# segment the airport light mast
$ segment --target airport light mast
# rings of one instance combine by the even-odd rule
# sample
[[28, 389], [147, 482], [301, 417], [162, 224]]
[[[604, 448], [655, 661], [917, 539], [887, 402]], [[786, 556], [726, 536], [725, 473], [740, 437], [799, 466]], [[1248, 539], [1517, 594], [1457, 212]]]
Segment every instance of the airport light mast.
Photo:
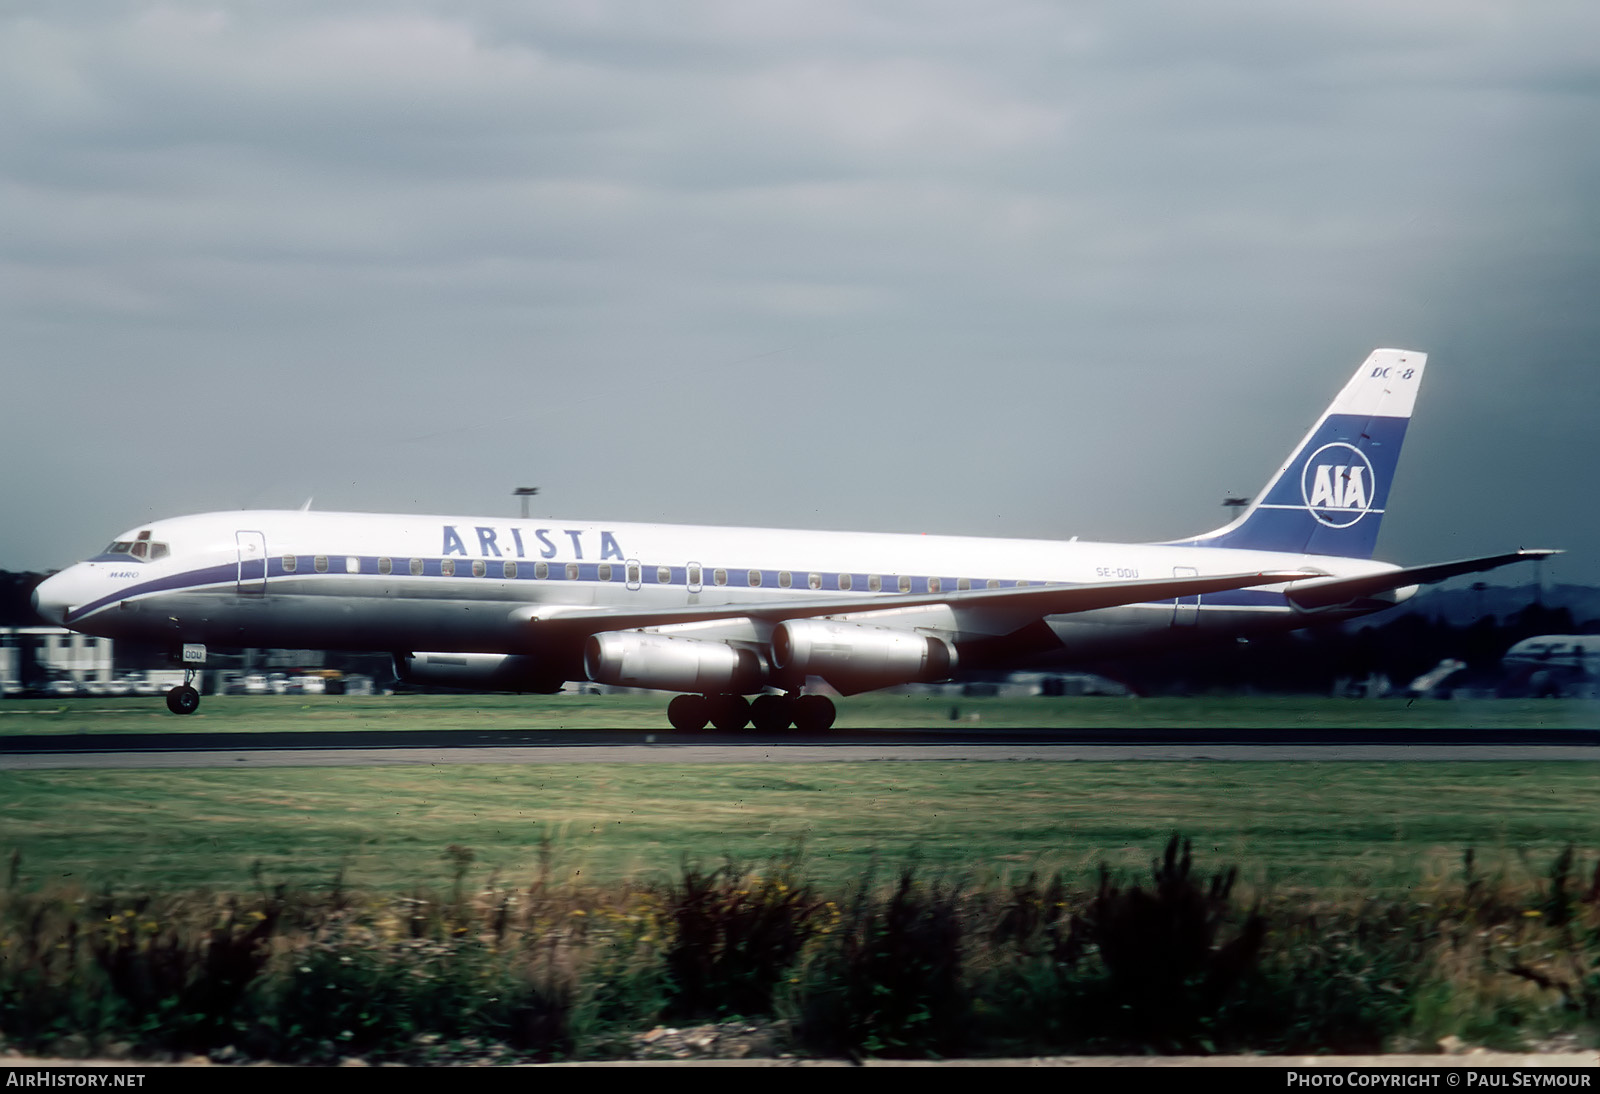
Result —
[[518, 487], [513, 492], [513, 496], [521, 498], [521, 516], [524, 520], [529, 519], [529, 499], [539, 493], [539, 487]]

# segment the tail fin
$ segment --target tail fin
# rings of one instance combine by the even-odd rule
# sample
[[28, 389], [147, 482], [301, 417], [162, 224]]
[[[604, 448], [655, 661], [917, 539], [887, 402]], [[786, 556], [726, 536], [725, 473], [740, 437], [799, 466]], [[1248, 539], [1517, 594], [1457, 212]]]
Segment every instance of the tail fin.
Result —
[[1372, 556], [1397, 461], [1426, 361], [1424, 353], [1378, 348], [1366, 360], [1252, 504], [1233, 523], [1180, 544], [1368, 558]]

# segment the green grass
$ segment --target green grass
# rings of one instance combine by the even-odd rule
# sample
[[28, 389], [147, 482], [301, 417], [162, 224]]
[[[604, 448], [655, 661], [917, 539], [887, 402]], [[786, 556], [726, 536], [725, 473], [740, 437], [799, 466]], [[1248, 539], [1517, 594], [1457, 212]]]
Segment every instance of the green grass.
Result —
[[[160, 732], [264, 732], [389, 729], [489, 730], [591, 729], [600, 728], [666, 730], [664, 693], [604, 696], [284, 696], [278, 697], [206, 696], [197, 715], [182, 718], [168, 713], [161, 698], [89, 698], [66, 700], [10, 700], [0, 703], [0, 734]], [[1579, 700], [1336, 700], [1312, 697], [1170, 698], [1053, 698], [977, 699], [878, 693], [838, 700], [838, 728], [921, 727], [949, 724], [953, 716], [980, 727], [1198, 727], [1593, 728], [1600, 717], [1600, 706]]]
[[[246, 760], [237, 770], [52, 771], [0, 773], [0, 854], [21, 850], [27, 876], [93, 885], [237, 888], [259, 860], [270, 879], [319, 884], [344, 868], [353, 882], [384, 891], [446, 878], [443, 847], [472, 846], [481, 866], [513, 878], [531, 874], [541, 841], [549, 841], [569, 876], [603, 881], [676, 868], [681, 855], [759, 860], [803, 841], [809, 870], [823, 878], [854, 877], [872, 860], [894, 863], [913, 855], [938, 869], [996, 874], [1042, 866], [1082, 869], [1103, 857], [1135, 866], [1175, 829], [1200, 837], [1205, 851], [1244, 865], [1248, 883], [1266, 887], [1402, 887], [1451, 868], [1468, 845], [1516, 867], [1518, 853], [1600, 843], [1599, 766], [1585, 763], [909, 763], [709, 765], [507, 765], [251, 771]], [[662, 696], [208, 697], [198, 717], [172, 717], [155, 698], [0, 703], [0, 733], [397, 729], [661, 728]], [[1592, 726], [1593, 705], [1578, 702], [1348, 701], [1307, 698], [1199, 699], [958, 699], [880, 693], [841, 701], [840, 727], [945, 725], [951, 710], [984, 726]]]
[[[408, 1060], [621, 1055], [626, 1036], [672, 1021], [750, 1012], [798, 1016], [793, 1035], [804, 1051], [915, 1055], [990, 1052], [1428, 1049], [1446, 1035], [1513, 1049], [1555, 1032], [1594, 1042], [1600, 995], [1594, 904], [1581, 902], [1600, 840], [1600, 762], [918, 762], [707, 764], [520, 764], [252, 769], [248, 760], [224, 769], [0, 771], [0, 1037], [45, 1054], [115, 1043], [148, 1052], [230, 1050], [327, 1063], [352, 1053]], [[1162, 950], [1190, 936], [1124, 887], [1149, 883], [1151, 859], [1176, 831], [1194, 837], [1198, 887], [1216, 870], [1239, 867], [1229, 909], [1192, 886], [1167, 902], [1217, 929], [1214, 965], [1253, 969], [1221, 1003], [1206, 994], [1210, 977]], [[478, 717], [526, 718], [527, 703], [426, 699], [360, 701], [230, 700], [215, 708], [256, 729], [317, 714], [425, 726]], [[1127, 970], [1095, 957], [1114, 935], [1140, 960]], [[625, 702], [548, 699], [615, 719]], [[1303, 716], [1404, 704], [1301, 704]], [[1221, 718], [1227, 704], [1188, 704], [1188, 719]], [[727, 858], [767, 874], [706, 875]], [[1575, 869], [1551, 871], [1566, 847], [1578, 849]], [[1094, 889], [1101, 862], [1123, 888]], [[1149, 981], [1150, 964], [1189, 979]], [[1080, 918], [1104, 934], [1076, 941]], [[773, 865], [799, 849], [794, 875]], [[1113, 708], [1069, 699], [1057, 709]]]
[[0, 772], [0, 856], [20, 851], [21, 885], [129, 889], [248, 889], [255, 862], [267, 881], [322, 887], [343, 870], [347, 883], [383, 893], [450, 885], [449, 845], [473, 849], [475, 882], [497, 871], [503, 884], [525, 884], [537, 874], [542, 842], [553, 850], [559, 879], [581, 885], [658, 878], [676, 870], [682, 859], [759, 861], [802, 843], [807, 873], [827, 882], [855, 878], [879, 862], [885, 870], [914, 859], [928, 869], [985, 880], [1020, 876], [1033, 868], [1088, 872], [1100, 861], [1138, 871], [1174, 830], [1193, 835], [1206, 861], [1239, 863], [1242, 884], [1252, 891], [1396, 894], [1458, 874], [1463, 849], [1475, 848], [1480, 873], [1537, 876], [1562, 845], [1600, 846], [1600, 764], [1547, 762], [1235, 763], [876, 762], [831, 764], [451, 765], [436, 767]]

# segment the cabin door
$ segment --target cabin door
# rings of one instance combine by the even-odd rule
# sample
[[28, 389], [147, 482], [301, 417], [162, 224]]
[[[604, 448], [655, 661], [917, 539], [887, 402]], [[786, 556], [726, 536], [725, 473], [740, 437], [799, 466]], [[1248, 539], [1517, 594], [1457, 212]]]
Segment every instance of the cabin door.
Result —
[[[1198, 623], [1200, 595], [1195, 595], [1175, 598], [1174, 613], [1172, 623], [1173, 628], [1192, 627]], [[1192, 567], [1174, 567], [1173, 576], [1179, 579], [1198, 576], [1198, 570]]]
[[240, 596], [261, 597], [265, 592], [267, 559], [265, 537], [261, 531], [236, 531], [237, 561], [237, 591]]

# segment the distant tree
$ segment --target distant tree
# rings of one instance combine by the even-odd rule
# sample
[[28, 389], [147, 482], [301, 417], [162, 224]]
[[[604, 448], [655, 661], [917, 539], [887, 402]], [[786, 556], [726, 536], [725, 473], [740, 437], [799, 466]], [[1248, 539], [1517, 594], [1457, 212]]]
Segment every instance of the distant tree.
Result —
[[1449, 658], [1467, 661], [1468, 671], [1460, 680], [1490, 686], [1500, 677], [1502, 657], [1514, 642], [1540, 634], [1600, 633], [1600, 620], [1576, 624], [1571, 609], [1531, 603], [1499, 620], [1487, 613], [1462, 626], [1422, 613], [1405, 613], [1352, 624], [1313, 627], [1297, 632], [1265, 634], [1243, 643], [1231, 639], [1154, 656], [1140, 656], [1085, 666], [1121, 682], [1141, 694], [1194, 694], [1212, 691], [1327, 694], [1338, 680], [1359, 681], [1376, 672], [1402, 686]]
[[1546, 634], [1574, 634], [1574, 622], [1570, 609], [1564, 606], [1551, 608], [1539, 603], [1532, 603], [1507, 618], [1506, 629], [1515, 636], [1508, 645], [1523, 638]]
[[47, 621], [37, 615], [32, 606], [31, 595], [35, 587], [49, 575], [40, 573], [0, 571], [0, 626], [30, 626], [47, 625]]

